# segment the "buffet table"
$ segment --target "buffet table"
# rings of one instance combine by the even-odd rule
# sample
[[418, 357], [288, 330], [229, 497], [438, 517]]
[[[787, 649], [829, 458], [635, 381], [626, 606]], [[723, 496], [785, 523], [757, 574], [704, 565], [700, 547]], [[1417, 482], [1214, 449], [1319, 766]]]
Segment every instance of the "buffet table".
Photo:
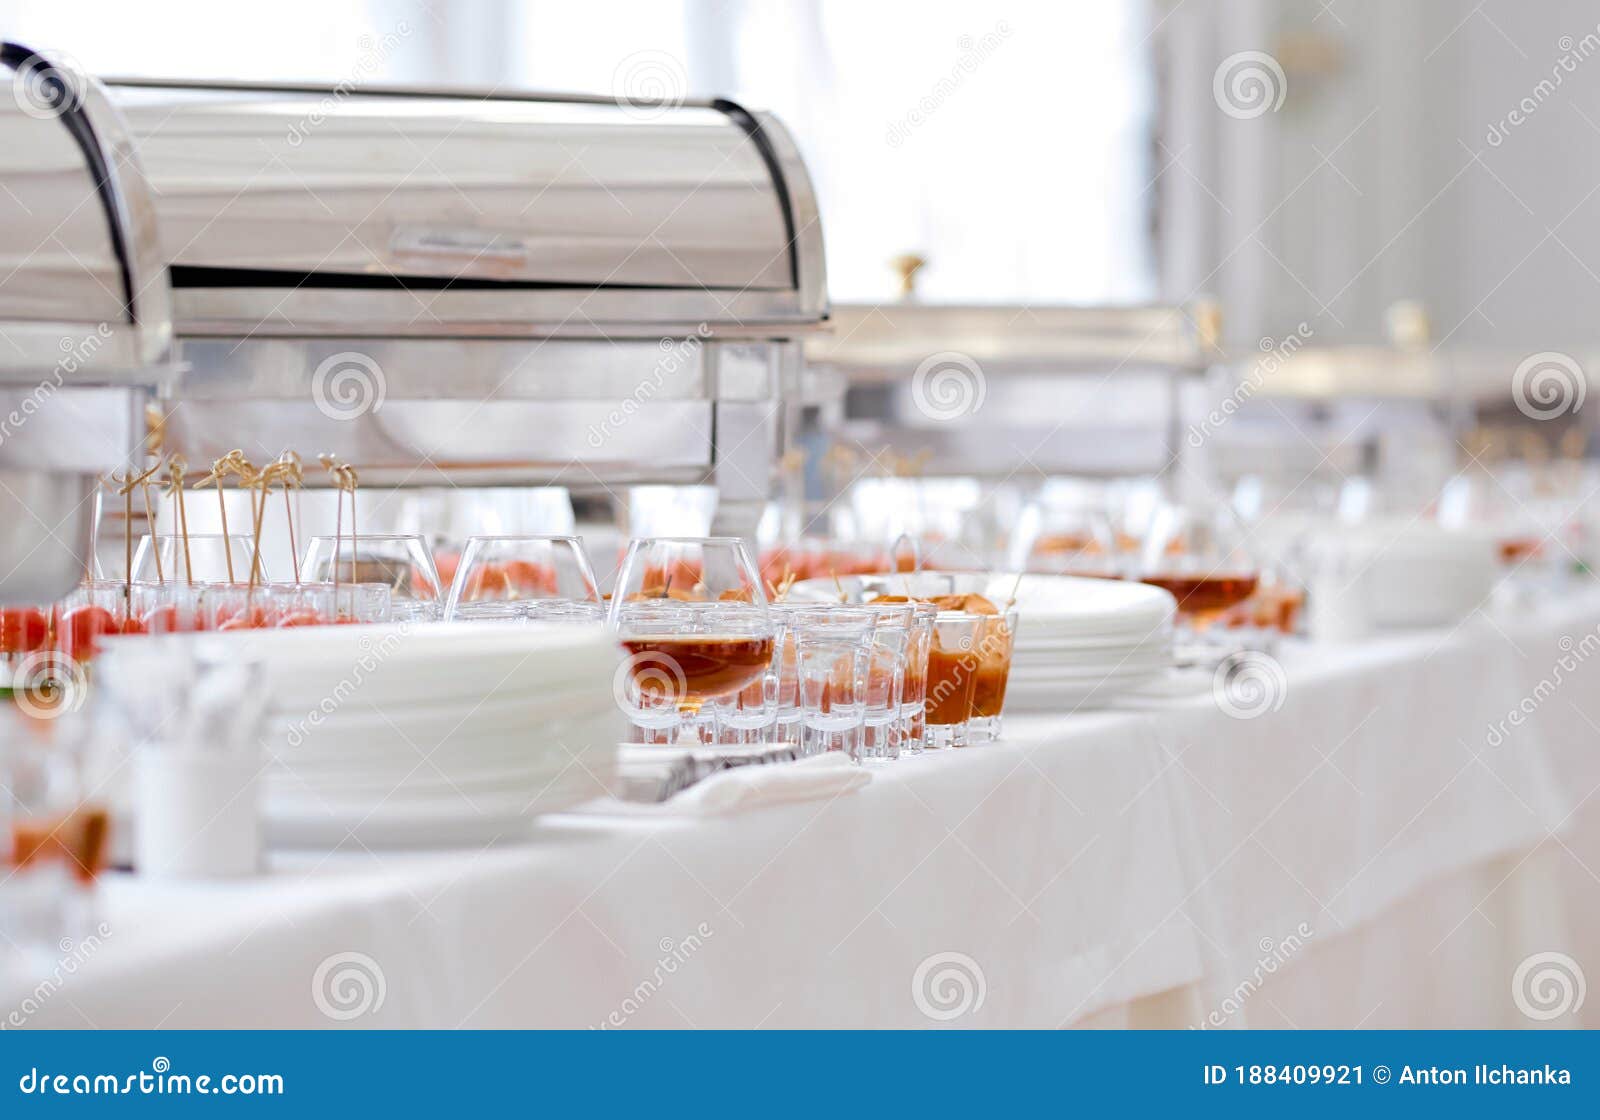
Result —
[[[1291, 643], [1279, 652], [1283, 686], [1247, 712], [1222, 710], [1208, 689], [1141, 710], [1010, 718], [1001, 744], [873, 764], [873, 782], [855, 793], [716, 817], [608, 802], [539, 821], [526, 842], [457, 852], [363, 852], [275, 857], [270, 876], [235, 884], [160, 886], [112, 875], [103, 894], [106, 937], [28, 1016], [28, 1026], [709, 1027], [1401, 1026], [1600, 1025], [1600, 999], [1545, 1020], [1512, 980], [1530, 954], [1558, 953], [1600, 973], [1600, 592], [1545, 609], [1479, 613], [1454, 630], [1388, 635], [1345, 648]], [[3, 994], [14, 1007], [33, 984]]]

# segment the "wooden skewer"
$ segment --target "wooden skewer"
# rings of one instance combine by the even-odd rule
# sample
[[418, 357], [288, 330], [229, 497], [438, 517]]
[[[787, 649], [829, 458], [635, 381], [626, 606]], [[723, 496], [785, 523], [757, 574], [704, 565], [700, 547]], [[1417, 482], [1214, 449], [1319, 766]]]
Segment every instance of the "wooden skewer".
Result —
[[260, 562], [262, 530], [269, 488], [276, 475], [275, 467], [270, 465], [265, 469], [256, 473], [247, 480], [242, 480], [242, 486], [259, 486], [261, 490], [259, 501], [253, 501], [254, 518], [251, 567], [249, 583], [252, 592], [261, 576], [262, 567]]
[[151, 527], [150, 537], [154, 548], [159, 583], [163, 581], [159, 544], [154, 531], [154, 520], [149, 495], [148, 480], [160, 468], [158, 463], [140, 474], [134, 475], [131, 468], [123, 473], [120, 480], [113, 474], [113, 482], [121, 481], [120, 492], [125, 498], [125, 574], [126, 594], [131, 604], [131, 563], [132, 559], [131, 528], [132, 493], [135, 488], [141, 488], [144, 494], [147, 517]]
[[124, 498], [124, 527], [125, 549], [124, 584], [124, 603], [125, 611], [131, 611], [131, 583], [132, 555], [131, 532], [132, 493], [135, 483], [132, 469], [110, 475], [110, 481], [119, 487], [119, 492]]
[[156, 520], [153, 513], [153, 505], [151, 500], [149, 478], [158, 468], [159, 464], [140, 478], [148, 525], [150, 526], [150, 538], [155, 561], [158, 584], [165, 584], [164, 568], [161, 554], [160, 541], [156, 531]]
[[225, 497], [223, 493], [222, 481], [225, 475], [232, 466], [232, 457], [238, 452], [231, 452], [226, 456], [214, 461], [212, 471], [197, 483], [195, 488], [199, 489], [209, 484], [215, 486], [217, 493], [222, 537], [227, 575], [229, 584], [233, 584], [236, 580], [231, 558], [231, 541], [227, 519]]
[[337, 606], [340, 566], [340, 559], [342, 532], [343, 488], [340, 482], [339, 466], [335, 457], [328, 453], [318, 454], [318, 460], [334, 479], [336, 486], [336, 526], [332, 568], [335, 600]]
[[298, 489], [302, 483], [303, 475], [303, 468], [300, 456], [292, 450], [285, 450], [278, 460], [283, 486], [284, 505], [295, 584], [301, 583], [301, 578], [293, 510], [291, 506], [290, 495], [291, 486]]
[[168, 475], [171, 492], [175, 497], [178, 510], [180, 531], [183, 548], [186, 583], [192, 587], [192, 566], [190, 554], [185, 505], [183, 495], [183, 483], [187, 465], [186, 460], [180, 455], [176, 455], [168, 462]]
[[341, 467], [341, 484], [348, 488], [351, 514], [352, 558], [352, 582], [359, 582], [358, 530], [359, 524], [356, 503], [356, 494], [358, 482], [356, 471], [352, 466], [346, 464]]

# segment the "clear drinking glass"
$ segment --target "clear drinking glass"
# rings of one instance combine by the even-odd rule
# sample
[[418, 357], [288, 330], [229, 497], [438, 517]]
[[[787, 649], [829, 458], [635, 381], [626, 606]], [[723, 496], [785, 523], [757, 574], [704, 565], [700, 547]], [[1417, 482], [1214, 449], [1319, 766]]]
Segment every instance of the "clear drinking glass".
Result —
[[340, 584], [332, 588], [334, 599], [334, 624], [369, 624], [391, 622], [395, 617], [391, 600], [391, 587], [387, 584]]
[[481, 536], [469, 538], [460, 556], [444, 611], [445, 619], [506, 618], [505, 604], [601, 603], [596, 581], [580, 538], [572, 536]]
[[1177, 617], [1193, 637], [1201, 637], [1209, 626], [1231, 608], [1253, 596], [1260, 580], [1259, 564], [1245, 547], [1243, 527], [1225, 506], [1184, 507], [1169, 505], [1159, 510], [1144, 540], [1138, 564], [1137, 579], [1169, 591], [1177, 601]]
[[381, 584], [389, 587], [390, 608], [393, 618], [420, 621], [438, 620], [442, 614], [443, 598], [431, 550], [420, 534], [349, 534], [341, 536], [313, 536], [301, 568], [304, 581], [340, 584]]
[[807, 756], [838, 750], [858, 761], [862, 755], [873, 633], [877, 621], [875, 613], [855, 608], [834, 607], [793, 613], [789, 622], [795, 629], [796, 677], [801, 713], [801, 754]]
[[743, 541], [736, 538], [636, 538], [629, 543], [620, 567], [612, 597], [613, 613], [621, 603], [651, 599], [669, 599], [682, 602], [740, 602], [765, 606], [767, 600], [756, 568]]
[[977, 657], [971, 715], [968, 722], [967, 737], [971, 744], [991, 742], [1001, 737], [1002, 713], [1011, 665], [1018, 616], [1018, 612], [1013, 609], [998, 615], [984, 615], [978, 627], [975, 651]]
[[941, 611], [935, 616], [926, 674], [925, 717], [925, 746], [932, 748], [963, 747], [968, 745], [967, 730], [977, 678], [978, 657], [976, 651], [979, 629], [985, 616], [965, 612]]
[[[717, 703], [737, 695], [769, 673], [774, 654], [774, 626], [756, 568], [743, 542], [736, 538], [678, 538], [636, 538], [627, 547], [614, 587], [608, 620], [628, 656], [628, 673], [634, 683], [623, 705], [632, 715], [643, 714], [655, 722], [664, 718], [659, 711], [669, 700], [679, 715], [678, 737], [701, 742], [714, 742]], [[635, 717], [635, 724], [648, 729], [650, 725]]]
[[[767, 671], [740, 691], [719, 701], [715, 708], [716, 741], [720, 746], [741, 747], [772, 745], [780, 743], [779, 725], [782, 677], [789, 624], [785, 614], [772, 612], [773, 641], [772, 655]], [[791, 683], [790, 695], [795, 694]]]
[[[132, 577], [134, 581], [149, 583], [220, 584], [249, 581], [254, 548], [252, 539], [249, 535], [192, 533], [188, 535], [187, 565], [185, 561], [184, 537], [180, 535], [146, 535], [141, 538], [134, 555]], [[271, 578], [263, 559], [257, 571], [258, 583]]]
[[51, 608], [26, 605], [11, 605], [0, 608], [0, 688], [9, 688], [14, 677], [24, 670], [28, 660], [48, 648], [51, 634]]
[[677, 711], [679, 739], [704, 743], [715, 742], [717, 707], [764, 678], [770, 671], [775, 646], [772, 620], [764, 606], [733, 601], [694, 603], [645, 601], [625, 602], [611, 619], [626, 656], [624, 707], [640, 726], [670, 727], [660, 709], [670, 706]]
[[905, 672], [901, 699], [900, 736], [901, 750], [906, 753], [921, 753], [925, 744], [925, 713], [924, 704], [926, 697], [928, 660], [938, 608], [931, 603], [911, 602], [912, 613], [908, 628]]
[[8, 704], [0, 709], [0, 967], [15, 953], [24, 963], [55, 960], [66, 950], [67, 940], [79, 935], [94, 904], [94, 888], [108, 858], [109, 816], [105, 806], [85, 797], [76, 742], [66, 742], [81, 730], [80, 715], [62, 712], [57, 719], [42, 720]]
[[914, 609], [911, 603], [867, 603], [863, 608], [874, 614], [875, 622], [869, 661], [862, 756], [894, 759], [899, 757], [903, 745], [902, 710], [906, 673], [911, 647], [911, 627], [914, 617]]
[[776, 741], [797, 749], [801, 746], [802, 710], [798, 674], [797, 635], [798, 631], [795, 613], [817, 609], [816, 605], [787, 602], [778, 602], [770, 605], [769, 610], [774, 619], [775, 637], [775, 671], [777, 675], [777, 710], [774, 736]]
[[92, 581], [83, 583], [65, 596], [54, 606], [53, 615], [56, 649], [77, 661], [88, 661], [98, 650], [100, 637], [123, 633], [128, 627], [132, 587], [120, 581]]

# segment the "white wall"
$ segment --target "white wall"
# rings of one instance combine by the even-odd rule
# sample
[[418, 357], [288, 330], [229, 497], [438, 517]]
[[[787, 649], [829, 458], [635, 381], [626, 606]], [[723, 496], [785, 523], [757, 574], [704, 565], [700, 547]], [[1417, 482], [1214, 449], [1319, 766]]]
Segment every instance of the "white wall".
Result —
[[[1382, 340], [1385, 308], [1395, 299], [1420, 298], [1428, 306], [1437, 339], [1531, 351], [1579, 347], [1600, 335], [1593, 310], [1600, 296], [1600, 50], [1573, 65], [1533, 113], [1496, 146], [1486, 133], [1558, 66], [1600, 41], [1600, 8], [1580, 0], [1405, 0], [1281, 0], [1165, 0], [1161, 32], [1166, 131], [1162, 178], [1163, 288], [1174, 299], [1207, 290], [1224, 300], [1231, 339], [1247, 347], [1263, 336], [1281, 338], [1307, 319], [1322, 343]], [[1251, 119], [1233, 119], [1218, 109], [1211, 85], [1216, 68], [1229, 54], [1263, 50], [1281, 61], [1288, 85], [1282, 108]], [[1325, 53], [1335, 59], [1325, 71], [1315, 61]]]

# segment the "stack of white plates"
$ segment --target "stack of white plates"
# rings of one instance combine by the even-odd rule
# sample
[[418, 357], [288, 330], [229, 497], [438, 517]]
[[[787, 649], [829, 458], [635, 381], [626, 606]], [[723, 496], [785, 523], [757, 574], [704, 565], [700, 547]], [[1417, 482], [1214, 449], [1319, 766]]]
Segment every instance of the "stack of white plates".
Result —
[[207, 656], [234, 657], [261, 664], [268, 703], [262, 737], [267, 761], [262, 806], [269, 844], [288, 847], [326, 847], [353, 841], [368, 847], [478, 844], [522, 834], [528, 818], [606, 793], [624, 726], [612, 692], [619, 654], [603, 626], [550, 624], [507, 626], [464, 623], [437, 625], [348, 626], [251, 631], [191, 636]]
[[[1019, 620], [1006, 703], [1007, 711], [1059, 711], [1102, 706], [1119, 694], [1150, 683], [1172, 667], [1172, 620], [1175, 602], [1168, 592], [1141, 583], [1036, 574], [965, 572], [930, 572], [842, 578], [841, 583], [849, 597], [876, 592], [924, 596], [953, 593], [978, 593], [1000, 606], [1014, 598]], [[795, 586], [794, 597], [838, 602], [838, 589], [831, 579], [803, 581]]]

